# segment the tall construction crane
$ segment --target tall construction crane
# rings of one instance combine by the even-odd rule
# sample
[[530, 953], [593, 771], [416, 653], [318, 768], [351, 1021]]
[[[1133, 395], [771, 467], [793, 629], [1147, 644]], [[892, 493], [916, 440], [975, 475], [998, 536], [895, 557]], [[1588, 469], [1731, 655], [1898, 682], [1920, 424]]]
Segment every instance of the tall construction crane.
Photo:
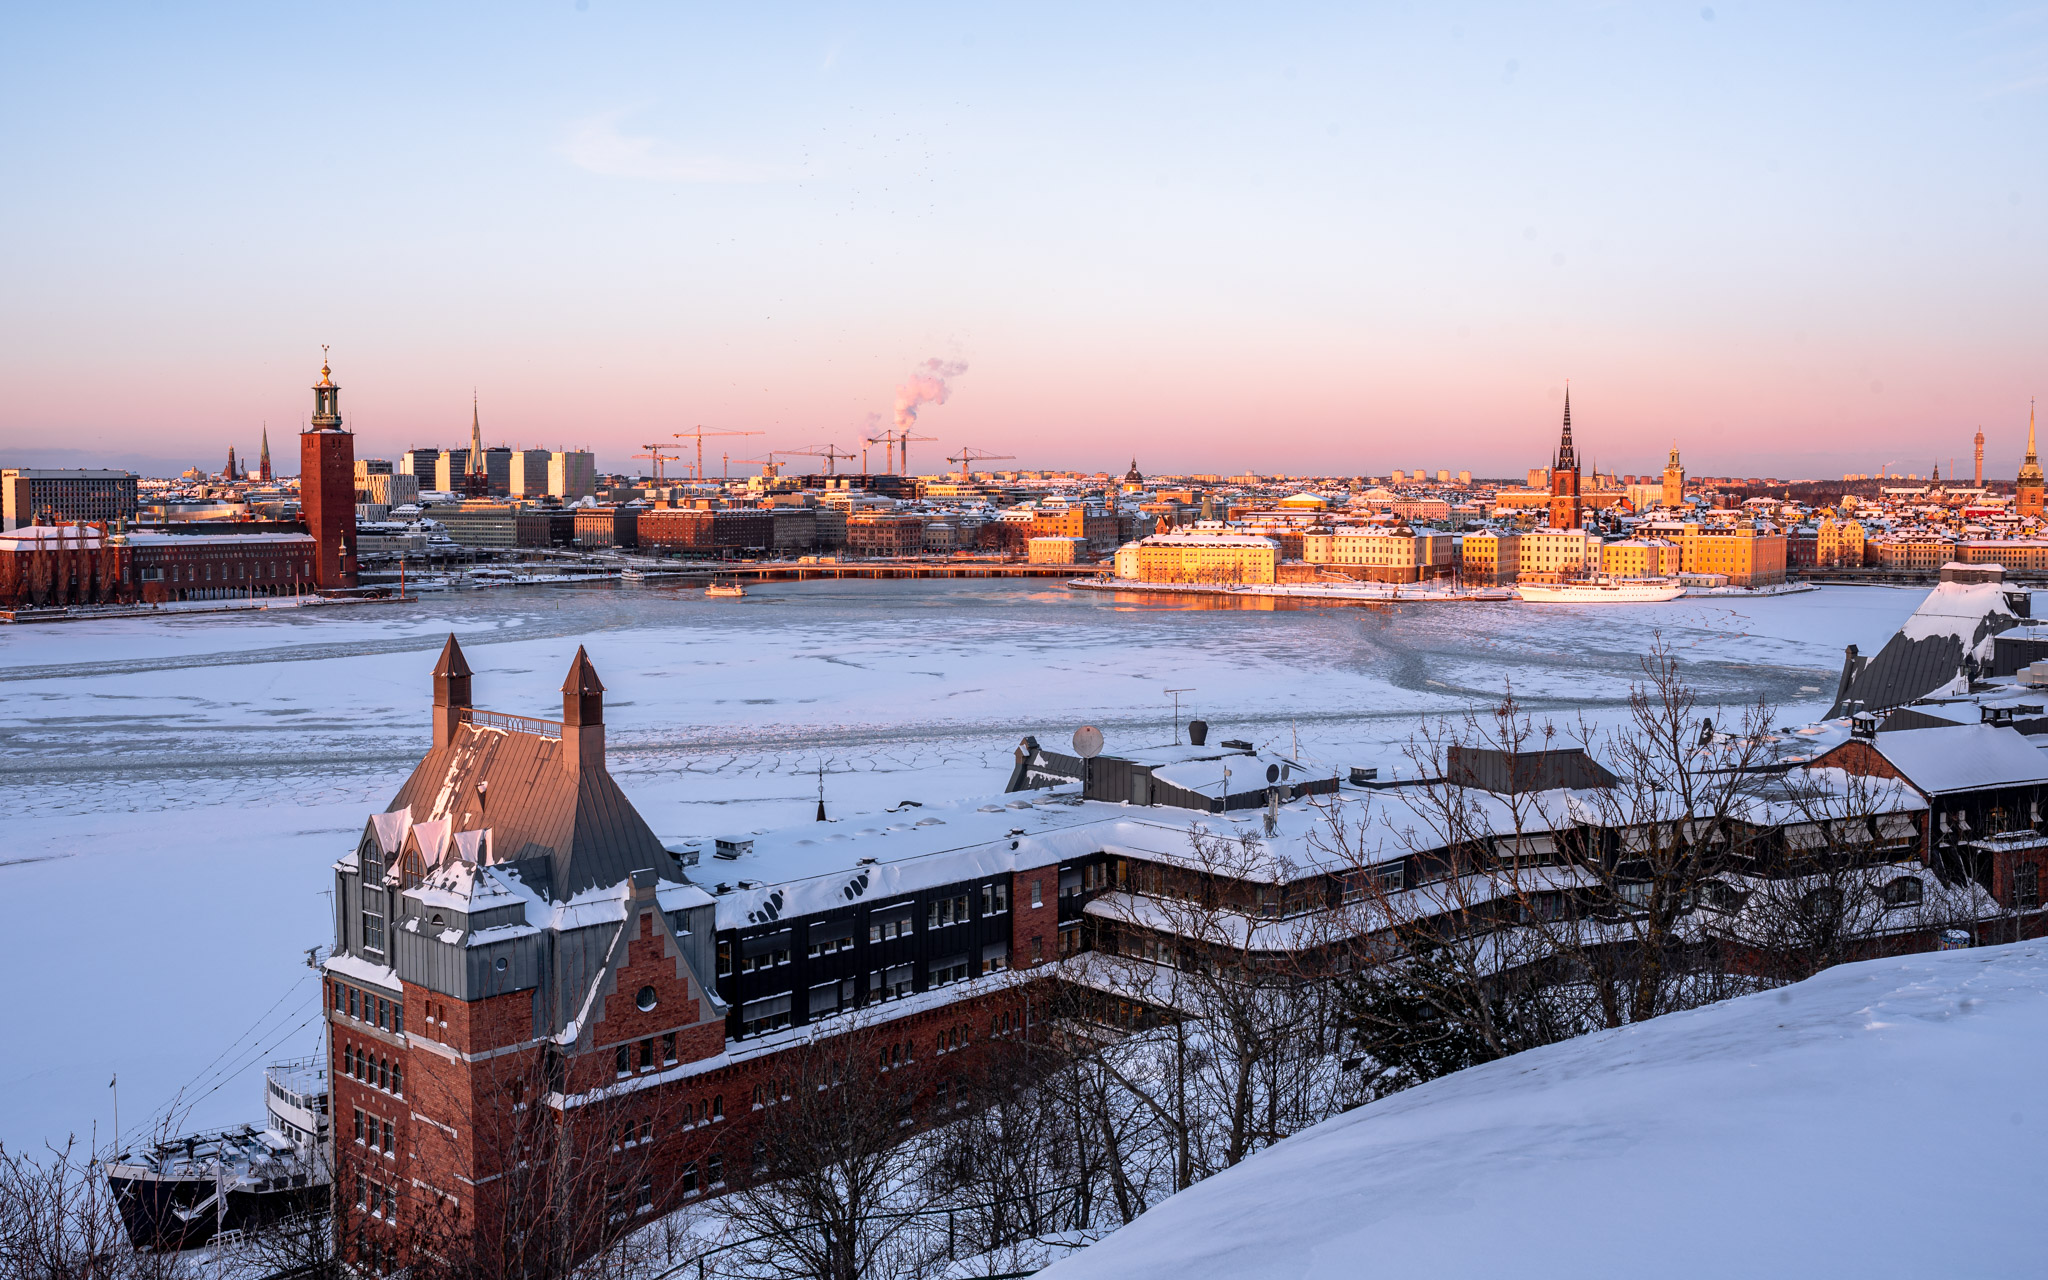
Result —
[[961, 464], [960, 481], [963, 485], [970, 482], [969, 464], [974, 461], [995, 460], [1014, 460], [1014, 455], [998, 455], [981, 451], [967, 446], [959, 456], [949, 456], [946, 461]]
[[889, 451], [893, 445], [900, 453], [900, 473], [907, 477], [908, 473], [908, 444], [912, 441], [933, 441], [935, 437], [916, 434], [909, 431], [897, 431], [892, 428], [886, 428], [879, 436], [867, 438], [869, 443], [879, 443], [884, 446], [885, 472], [890, 472]]
[[696, 458], [695, 469], [695, 479], [700, 482], [704, 479], [703, 462], [703, 439], [707, 437], [750, 436], [765, 434], [759, 431], [706, 431], [700, 424], [688, 432], [673, 433], [676, 439], [693, 439], [695, 443]]
[[851, 452], [838, 451], [834, 445], [828, 444], [821, 447], [809, 450], [800, 450], [782, 451], [785, 456], [805, 456], [823, 458], [827, 464], [827, 476], [834, 474], [834, 464], [836, 460], [846, 460], [857, 456]]
[[653, 464], [653, 478], [657, 481], [664, 479], [664, 465], [667, 461], [678, 460], [678, 456], [665, 452], [673, 447], [660, 444], [647, 444], [642, 446], [649, 451], [632, 457], [650, 459]]
[[728, 455], [723, 456], [728, 479], [730, 462], [737, 461], [745, 465], [760, 465], [764, 467], [763, 476], [772, 477], [779, 475], [776, 459], [778, 453], [782, 453], [785, 457], [790, 455], [791, 451], [776, 451], [770, 450], [763, 459], [733, 459]]

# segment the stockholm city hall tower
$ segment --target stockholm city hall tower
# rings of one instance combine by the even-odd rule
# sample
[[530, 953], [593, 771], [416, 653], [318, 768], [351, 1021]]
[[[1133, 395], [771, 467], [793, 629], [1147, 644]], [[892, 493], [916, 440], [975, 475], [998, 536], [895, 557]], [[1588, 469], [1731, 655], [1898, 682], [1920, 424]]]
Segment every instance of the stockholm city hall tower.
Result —
[[316, 544], [315, 584], [322, 590], [356, 587], [358, 578], [353, 437], [343, 426], [338, 407], [339, 387], [332, 382], [331, 371], [324, 358], [319, 382], [313, 386], [315, 408], [301, 437], [300, 496], [302, 517]]

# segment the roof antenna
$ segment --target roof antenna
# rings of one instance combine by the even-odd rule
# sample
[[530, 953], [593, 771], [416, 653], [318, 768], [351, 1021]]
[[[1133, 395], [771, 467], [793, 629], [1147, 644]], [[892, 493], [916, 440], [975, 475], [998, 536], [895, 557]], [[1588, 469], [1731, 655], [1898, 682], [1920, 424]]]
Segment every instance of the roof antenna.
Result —
[[824, 823], [828, 820], [825, 806], [823, 782], [824, 771], [821, 759], [817, 766], [817, 783], [818, 797], [815, 821]]

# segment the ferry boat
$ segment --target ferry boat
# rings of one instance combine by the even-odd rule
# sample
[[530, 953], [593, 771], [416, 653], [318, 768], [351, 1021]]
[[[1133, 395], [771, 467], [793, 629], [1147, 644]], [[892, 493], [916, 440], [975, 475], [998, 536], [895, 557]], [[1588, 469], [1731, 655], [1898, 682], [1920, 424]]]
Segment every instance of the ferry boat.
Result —
[[637, 568], [628, 568], [621, 570], [619, 576], [622, 581], [636, 583], [645, 581], [647, 577], [645, 572]]
[[138, 1249], [181, 1250], [204, 1246], [225, 1232], [246, 1230], [326, 1206], [331, 1178], [326, 1153], [329, 1136], [329, 1097], [325, 1062], [316, 1056], [270, 1066], [265, 1072], [266, 1124], [260, 1129], [248, 1124], [181, 1137], [155, 1140], [123, 1151], [104, 1162], [104, 1172], [130, 1242]]
[[707, 598], [739, 598], [747, 595], [744, 587], [737, 579], [726, 583], [713, 582], [707, 585], [705, 592]]
[[1677, 581], [1666, 579], [1620, 580], [1599, 578], [1555, 584], [1518, 583], [1515, 592], [1524, 602], [1586, 604], [1666, 602], [1681, 597], [1685, 590]]

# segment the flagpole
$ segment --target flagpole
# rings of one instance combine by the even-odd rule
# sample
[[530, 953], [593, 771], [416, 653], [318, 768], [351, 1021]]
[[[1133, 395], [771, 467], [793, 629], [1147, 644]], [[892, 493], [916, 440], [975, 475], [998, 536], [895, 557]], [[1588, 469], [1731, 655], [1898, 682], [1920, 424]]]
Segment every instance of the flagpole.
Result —
[[120, 1134], [118, 1103], [118, 1074], [116, 1071], [110, 1080], [110, 1088], [113, 1092], [114, 1106], [114, 1148], [113, 1155], [119, 1156]]

